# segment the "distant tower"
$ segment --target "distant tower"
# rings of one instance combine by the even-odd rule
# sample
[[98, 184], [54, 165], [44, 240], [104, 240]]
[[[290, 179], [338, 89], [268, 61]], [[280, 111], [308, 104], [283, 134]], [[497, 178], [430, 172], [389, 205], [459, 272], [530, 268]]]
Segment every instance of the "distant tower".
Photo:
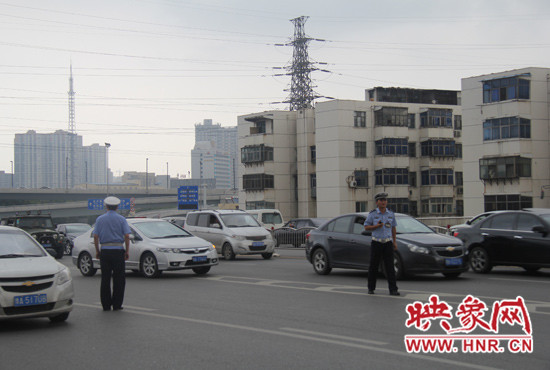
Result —
[[[313, 39], [305, 36], [304, 25], [309, 17], [302, 16], [291, 20], [295, 25], [294, 38], [288, 45], [294, 46], [292, 65], [285, 68], [291, 72], [287, 73], [292, 76], [290, 94], [286, 103], [290, 103], [290, 110], [293, 111], [306, 108], [311, 108], [314, 99], [318, 97], [314, 95], [313, 87], [311, 77], [311, 72], [317, 70], [309, 60], [308, 51], [308, 43]], [[325, 40], [316, 40], [320, 42]]]
[[75, 176], [76, 172], [75, 163], [75, 149], [76, 141], [75, 112], [75, 94], [73, 86], [72, 65], [71, 62], [70, 69], [70, 79], [69, 77], [70, 88], [68, 94], [69, 111], [68, 134], [68, 141], [69, 147], [67, 152], [67, 156], [65, 160], [65, 185], [66, 189], [74, 187], [75, 183]]

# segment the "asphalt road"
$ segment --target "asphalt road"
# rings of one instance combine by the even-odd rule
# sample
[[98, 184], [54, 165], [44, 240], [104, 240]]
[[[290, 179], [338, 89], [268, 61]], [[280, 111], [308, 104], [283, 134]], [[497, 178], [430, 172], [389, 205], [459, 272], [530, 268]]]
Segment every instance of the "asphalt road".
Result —
[[[375, 295], [367, 295], [366, 272], [336, 269], [328, 276], [318, 276], [305, 259], [303, 249], [281, 249], [278, 256], [268, 261], [256, 256], [239, 257], [234, 261], [222, 261], [205, 276], [198, 276], [190, 271], [164, 273], [159, 279], [146, 279], [128, 271], [124, 311], [103, 313], [99, 300], [100, 272], [93, 277], [83, 277], [72, 264], [70, 257], [64, 257], [62, 262], [71, 267], [76, 295], [74, 309], [66, 323], [52, 324], [46, 318], [0, 323], [0, 369], [31, 369], [384, 369], [449, 369], [453, 368], [496, 369], [550, 369], [550, 268], [530, 275], [517, 268], [497, 268], [487, 276], [469, 272], [454, 281], [437, 275], [426, 275], [398, 282], [402, 297], [388, 296], [386, 279], [380, 277]], [[436, 294], [456, 312], [460, 303], [470, 294], [487, 304], [489, 315], [494, 301], [523, 297], [530, 315], [533, 334], [533, 353], [466, 353], [461, 350], [454, 353], [407, 353], [404, 342], [404, 335], [443, 333], [437, 321], [432, 321], [432, 327], [427, 333], [405, 325], [407, 304], [417, 301], [427, 304], [430, 294]], [[517, 323], [513, 326], [501, 324], [499, 334], [522, 334], [522, 326]], [[453, 328], [459, 324], [458, 319], [453, 319]], [[491, 334], [478, 329], [477, 334]]]

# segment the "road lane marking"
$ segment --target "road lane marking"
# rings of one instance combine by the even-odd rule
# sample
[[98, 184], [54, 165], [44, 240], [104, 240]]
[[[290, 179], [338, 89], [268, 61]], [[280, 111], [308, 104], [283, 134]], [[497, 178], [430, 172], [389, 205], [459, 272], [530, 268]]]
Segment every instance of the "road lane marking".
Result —
[[505, 281], [522, 282], [537, 283], [550, 284], [550, 281], [541, 281], [535, 280], [521, 279], [517, 279], [499, 278], [487, 278], [490, 280], [498, 280]]
[[[393, 355], [416, 359], [424, 361], [428, 361], [450, 365], [454, 368], [462, 367], [467, 368], [483, 370], [497, 370], [498, 368], [489, 367], [475, 364], [466, 363], [462, 361], [457, 361], [434, 357], [421, 354], [408, 353], [404, 351], [371, 346], [366, 344], [352, 343], [348, 337], [342, 337], [347, 340], [340, 340], [287, 332], [286, 331], [266, 329], [235, 324], [177, 316], [162, 314], [158, 313], [133, 310], [129, 309], [123, 312], [128, 313], [156, 318], [173, 320], [214, 326], [240, 330], [264, 334], [274, 335], [325, 343], [371, 351], [385, 353]], [[98, 306], [83, 304], [77, 304], [81, 306], [95, 308]]]
[[342, 339], [347, 341], [351, 341], [377, 345], [388, 345], [388, 342], [383, 342], [372, 340], [358, 338], [346, 336], [336, 335], [332, 334], [313, 331], [302, 330], [300, 329], [282, 327], [281, 330], [295, 332], [304, 334], [308, 334], [317, 336], [321, 336], [338, 339]]

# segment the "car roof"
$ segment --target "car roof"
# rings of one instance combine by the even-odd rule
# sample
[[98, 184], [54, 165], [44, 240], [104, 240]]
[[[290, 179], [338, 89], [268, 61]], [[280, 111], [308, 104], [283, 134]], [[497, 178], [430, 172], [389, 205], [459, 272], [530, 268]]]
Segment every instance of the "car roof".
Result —
[[156, 218], [128, 218], [126, 219], [129, 224], [132, 224], [146, 222], [168, 222], [167, 220]]
[[189, 213], [189, 214], [194, 213], [205, 213], [224, 214], [246, 214], [247, 212], [243, 210], [203, 210], [199, 211], [194, 211]]
[[540, 215], [545, 214], [550, 214], [550, 208], [525, 208], [522, 210], [533, 213]]

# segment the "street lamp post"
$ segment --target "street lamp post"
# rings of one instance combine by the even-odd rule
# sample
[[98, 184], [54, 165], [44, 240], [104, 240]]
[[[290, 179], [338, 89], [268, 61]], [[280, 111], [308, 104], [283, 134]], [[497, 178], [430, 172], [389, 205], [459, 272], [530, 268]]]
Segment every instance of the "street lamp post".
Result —
[[167, 181], [167, 189], [169, 189], [169, 170], [168, 166], [169, 166], [168, 162], [166, 162], [167, 166], [167, 173], [166, 177]]
[[109, 171], [108, 158], [109, 160], [108, 153], [109, 149], [111, 145], [110, 143], [105, 142], [106, 152], [106, 175], [107, 193], [107, 197], [109, 194]]
[[146, 194], [148, 194], [148, 158], [146, 158]]

